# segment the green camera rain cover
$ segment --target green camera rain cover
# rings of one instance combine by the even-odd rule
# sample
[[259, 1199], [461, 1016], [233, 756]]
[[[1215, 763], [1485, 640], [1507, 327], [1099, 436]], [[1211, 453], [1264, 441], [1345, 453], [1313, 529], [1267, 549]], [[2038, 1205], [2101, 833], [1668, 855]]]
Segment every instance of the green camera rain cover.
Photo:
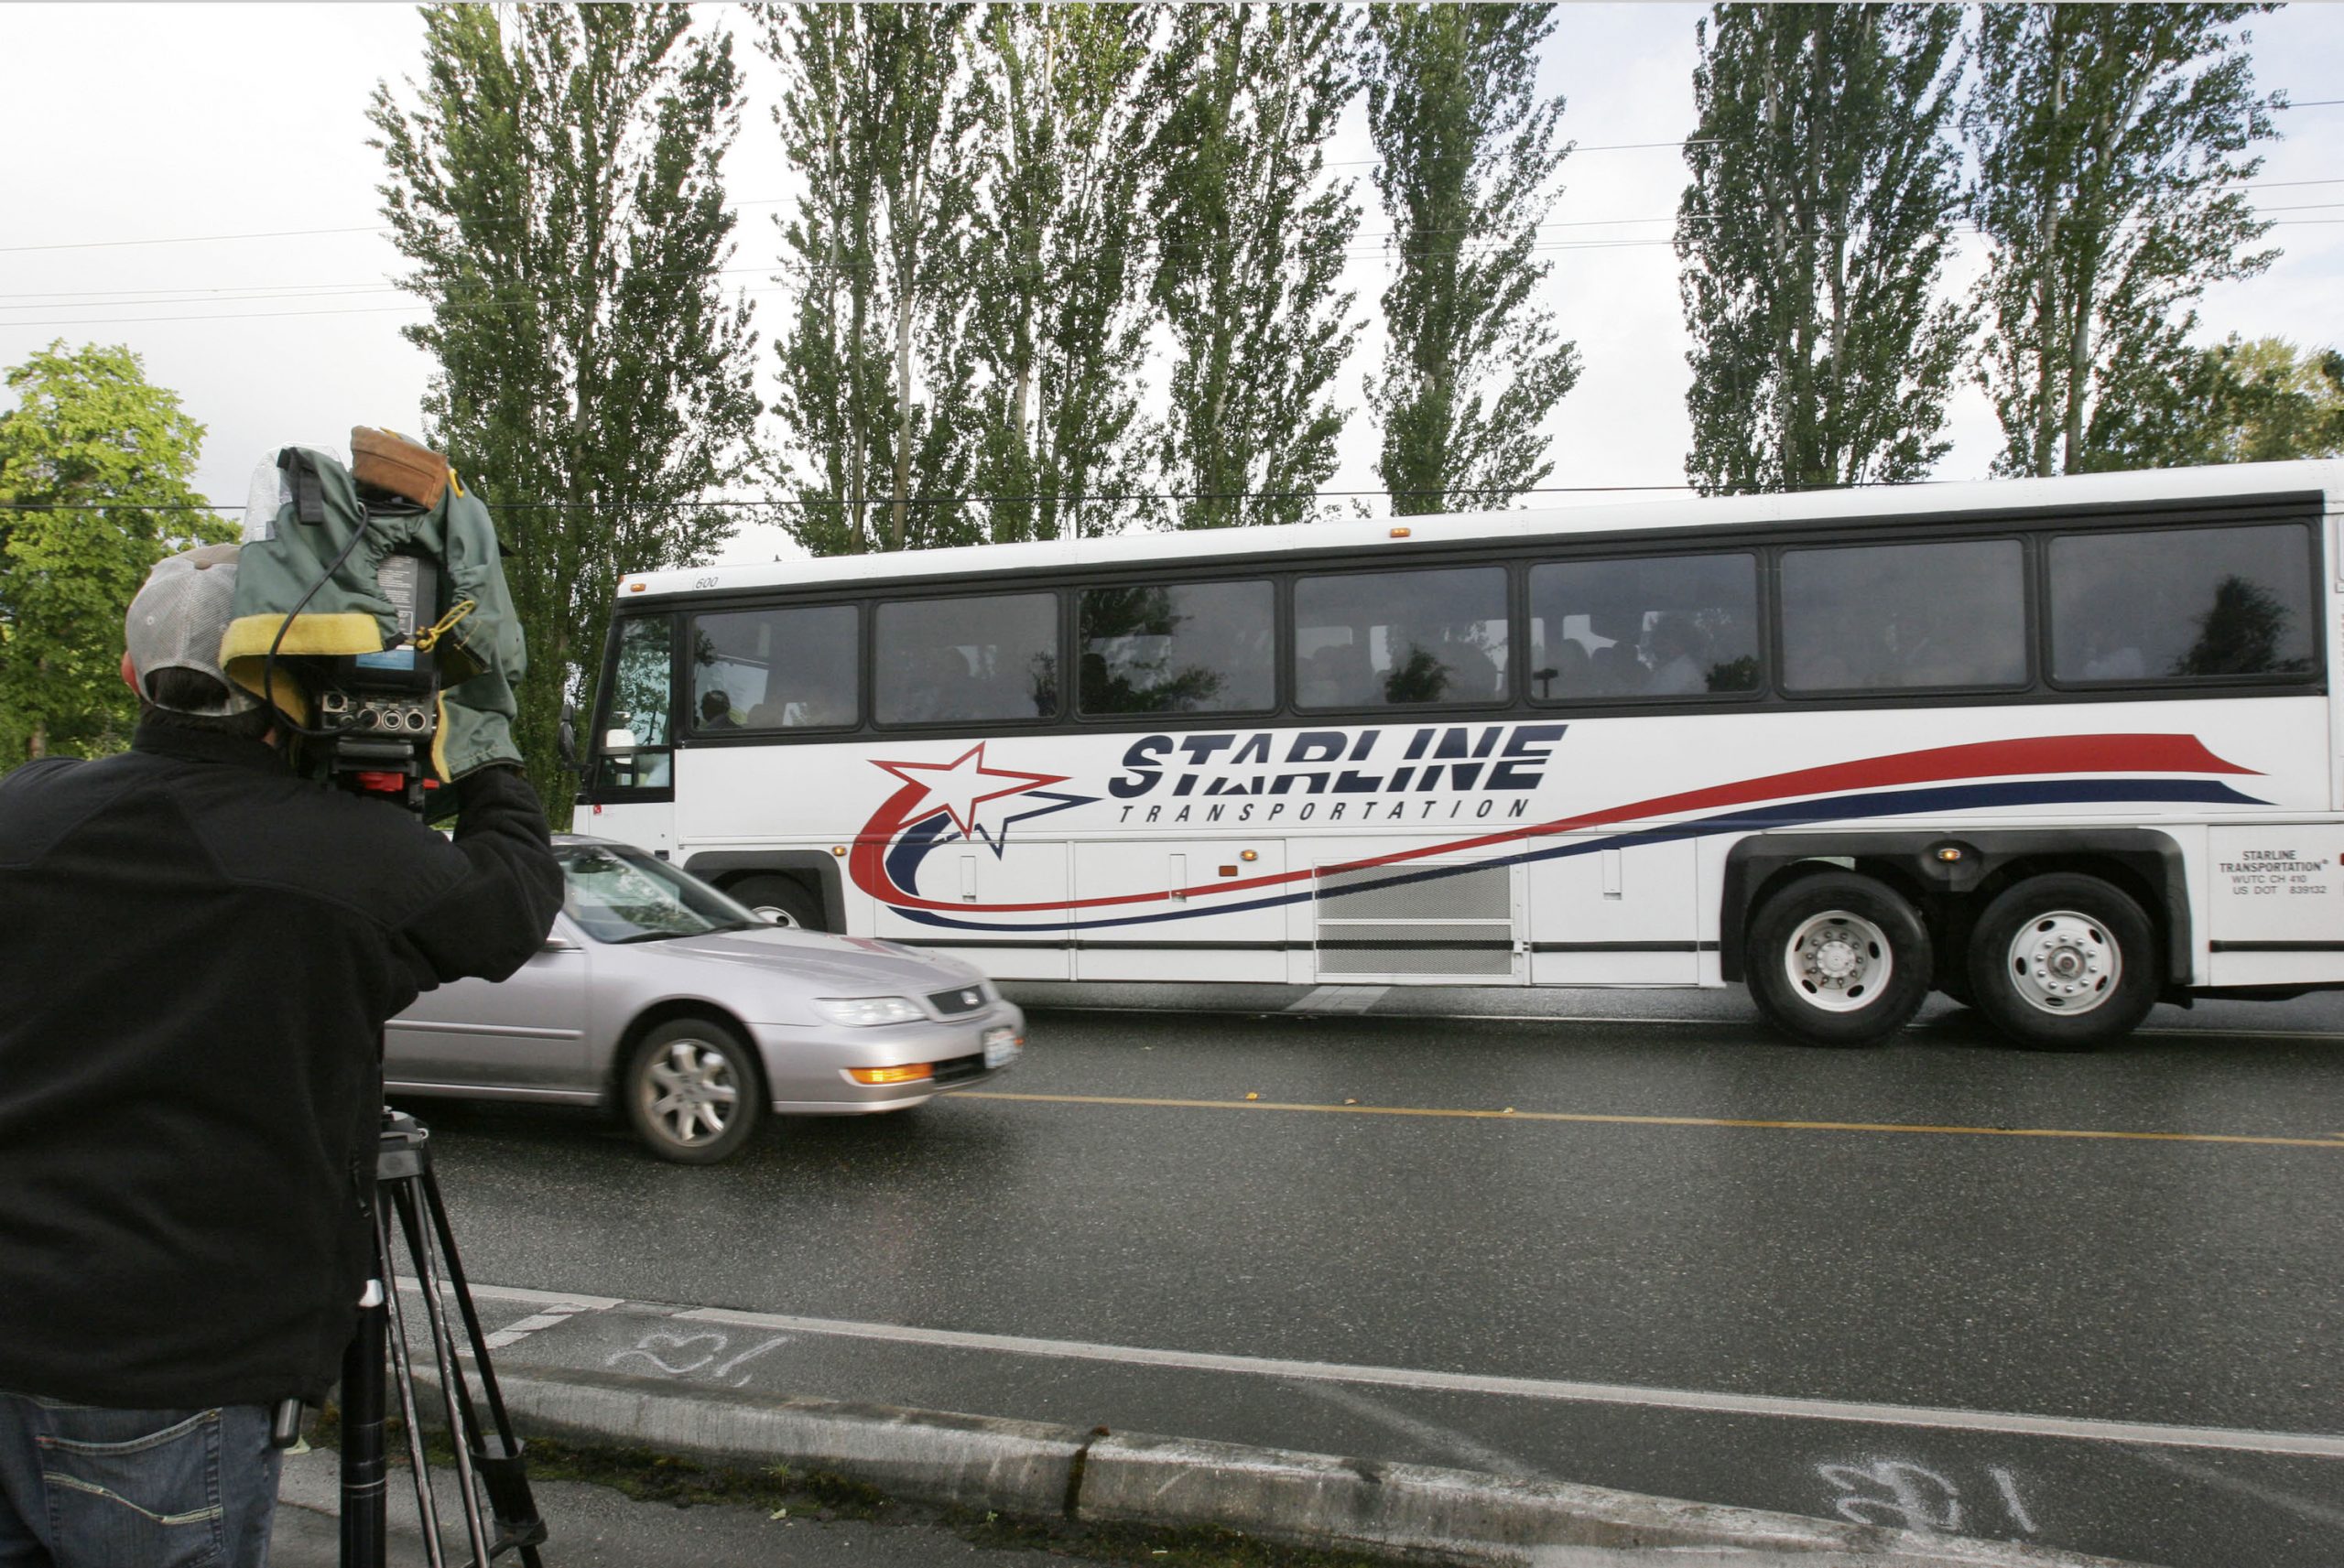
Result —
[[[500, 548], [487, 508], [453, 476], [439, 503], [428, 509], [374, 492], [371, 507], [341, 460], [313, 448], [288, 447], [277, 457], [284, 499], [264, 537], [248, 537], [239, 555], [233, 619], [223, 642], [220, 663], [233, 681], [276, 705], [298, 724], [310, 723], [309, 700], [281, 661], [383, 652], [400, 633], [395, 609], [376, 584], [383, 558], [400, 548], [429, 557], [443, 568], [440, 620], [415, 640], [437, 654], [443, 676], [431, 763], [442, 782], [452, 782], [483, 766], [521, 761], [513, 736], [516, 685], [526, 667], [525, 643], [500, 565]], [[272, 649], [279, 664], [272, 691], [266, 670]]]

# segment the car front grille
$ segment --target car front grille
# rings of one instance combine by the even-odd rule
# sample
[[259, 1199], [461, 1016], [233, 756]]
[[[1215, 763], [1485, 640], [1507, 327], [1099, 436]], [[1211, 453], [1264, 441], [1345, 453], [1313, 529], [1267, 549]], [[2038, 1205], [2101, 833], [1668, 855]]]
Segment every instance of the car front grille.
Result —
[[928, 994], [927, 1000], [942, 1015], [949, 1017], [980, 1011], [985, 1006], [985, 995], [982, 987], [973, 985]]
[[933, 1063], [933, 1082], [939, 1086], [966, 1081], [982, 1076], [985, 1072], [983, 1054], [973, 1054]]

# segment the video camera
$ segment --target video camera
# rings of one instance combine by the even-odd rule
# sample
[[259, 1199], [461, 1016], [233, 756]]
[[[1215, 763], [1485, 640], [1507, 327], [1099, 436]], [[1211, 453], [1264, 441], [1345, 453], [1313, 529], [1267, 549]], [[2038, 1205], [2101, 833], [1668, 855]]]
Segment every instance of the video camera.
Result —
[[[393, 797], [419, 813], [429, 806], [428, 792], [489, 758], [511, 755], [512, 672], [519, 667], [519, 639], [485, 506], [466, 492], [444, 456], [389, 431], [353, 428], [350, 463], [314, 447], [287, 447], [256, 471], [247, 512], [235, 610], [222, 660], [238, 683], [268, 697], [297, 741], [291, 752], [297, 769], [340, 786]], [[450, 752], [447, 690], [461, 684], [471, 727], [460, 752]]]

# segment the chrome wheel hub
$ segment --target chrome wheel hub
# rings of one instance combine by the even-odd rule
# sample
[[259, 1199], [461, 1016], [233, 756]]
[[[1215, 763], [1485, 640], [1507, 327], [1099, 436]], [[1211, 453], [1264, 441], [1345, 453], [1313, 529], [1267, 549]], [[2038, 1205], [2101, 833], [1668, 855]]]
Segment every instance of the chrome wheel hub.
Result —
[[700, 1143], [722, 1134], [740, 1093], [724, 1054], [701, 1042], [680, 1040], [669, 1044], [664, 1055], [649, 1065], [645, 1089], [650, 1115], [667, 1135], [679, 1145]]
[[1850, 912], [1835, 910], [1818, 914], [1801, 924], [1792, 935], [1784, 953], [1785, 971], [1791, 984], [1812, 1006], [1832, 1012], [1852, 1011], [1871, 1004], [1884, 989], [1893, 972], [1894, 960], [1887, 935], [1873, 923]]
[[2015, 993], [2037, 1011], [2056, 1014], [2078, 1014], [2093, 1011], [2114, 995], [2122, 977], [2122, 953], [2104, 925], [2077, 912], [2056, 911], [2032, 919], [2019, 928], [2008, 950], [2008, 969]]

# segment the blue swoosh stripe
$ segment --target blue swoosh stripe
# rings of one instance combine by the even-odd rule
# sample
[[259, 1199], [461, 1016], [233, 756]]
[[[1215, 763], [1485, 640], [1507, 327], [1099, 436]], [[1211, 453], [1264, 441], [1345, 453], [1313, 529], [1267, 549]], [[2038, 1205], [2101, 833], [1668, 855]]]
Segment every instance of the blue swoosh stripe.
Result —
[[[1384, 889], [1504, 866], [1563, 858], [1612, 849], [1728, 833], [1932, 812], [2056, 804], [2201, 804], [2258, 806], [2269, 804], [2213, 780], [2040, 780], [1940, 786], [1915, 790], [1872, 792], [1745, 808], [1650, 829], [1581, 838], [1465, 864], [1394, 871], [1391, 875], [1350, 883], [1345, 893]], [[889, 905], [899, 915], [924, 925], [1000, 935], [1048, 935], [1165, 923], [1288, 905], [1315, 899], [1316, 890], [1305, 890], [1227, 904], [1145, 914], [1033, 925], [1004, 925], [954, 918], [931, 911]], [[930, 846], [931, 831], [908, 863], [913, 870]], [[895, 858], [890, 855], [889, 874], [895, 875]], [[914, 842], [908, 834], [896, 853]]]

